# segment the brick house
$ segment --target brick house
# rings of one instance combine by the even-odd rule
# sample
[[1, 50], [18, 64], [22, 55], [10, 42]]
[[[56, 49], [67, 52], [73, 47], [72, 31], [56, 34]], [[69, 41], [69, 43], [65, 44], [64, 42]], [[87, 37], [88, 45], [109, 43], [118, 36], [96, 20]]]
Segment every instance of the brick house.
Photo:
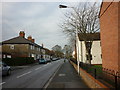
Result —
[[[91, 64], [102, 64], [101, 50], [100, 33], [95, 33], [89, 34], [90, 33], [86, 34], [86, 37], [89, 37], [85, 40], [89, 41], [93, 41], [91, 51]], [[89, 62], [87, 58], [87, 55], [89, 54], [87, 54], [85, 45], [84, 40], [82, 37], [85, 35], [82, 34], [78, 34], [77, 43], [77, 59], [81, 61], [80, 62], [86, 63], [90, 63]]]
[[45, 56], [43, 57], [47, 60], [50, 60], [52, 58], [51, 55], [51, 51], [49, 49], [45, 48], [44, 47], [45, 52]]
[[103, 62], [102, 66], [105, 68], [113, 70], [118, 71], [120, 72], [120, 1], [118, 0], [117, 2], [111, 1], [113, 2], [102, 2], [99, 16], [100, 20], [100, 26], [101, 34], [101, 38], [102, 54], [102, 61], [103, 59], [102, 64]]
[[8, 40], [2, 42], [2, 52], [11, 54], [12, 57], [34, 57], [34, 60], [39, 59], [41, 57], [42, 49], [43, 49], [40, 45], [36, 44], [34, 38], [33, 40], [31, 36], [28, 36], [28, 37], [26, 40], [24, 31], [20, 31], [19, 36]]

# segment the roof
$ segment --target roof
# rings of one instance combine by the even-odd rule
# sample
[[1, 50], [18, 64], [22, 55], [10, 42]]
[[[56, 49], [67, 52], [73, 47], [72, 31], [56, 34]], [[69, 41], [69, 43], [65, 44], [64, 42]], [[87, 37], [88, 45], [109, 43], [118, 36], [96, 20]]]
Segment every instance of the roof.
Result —
[[[100, 7], [99, 18], [105, 13], [112, 4], [114, 1], [115, 0], [110, 0], [109, 2], [105, 2], [105, 0], [102, 0], [101, 6]], [[119, 2], [120, 2], [120, 1], [119, 0]]]
[[96, 41], [100, 40], [100, 33], [86, 33], [88, 34], [79, 33], [78, 36], [80, 41], [84, 41], [86, 39], [88, 41], [92, 41], [90, 40]]
[[98, 16], [100, 19], [101, 15], [101, 12], [103, 4], [103, 0], [100, 6], [99, 14]]
[[41, 47], [41, 46], [28, 40], [27, 39], [20, 36], [13, 38], [2, 42], [2, 44], [28, 44], [37, 46]]

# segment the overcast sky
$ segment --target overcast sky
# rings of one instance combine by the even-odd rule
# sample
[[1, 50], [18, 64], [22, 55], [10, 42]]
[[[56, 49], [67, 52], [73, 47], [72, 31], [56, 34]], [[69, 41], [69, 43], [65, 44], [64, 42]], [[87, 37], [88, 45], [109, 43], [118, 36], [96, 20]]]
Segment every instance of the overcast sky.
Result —
[[[26, 38], [30, 35], [34, 38], [36, 43], [40, 45], [43, 44], [44, 44], [45, 47], [50, 49], [54, 46], [58, 44], [59, 45], [63, 47], [68, 41], [65, 35], [63, 34], [58, 25], [60, 22], [63, 16], [63, 14], [66, 10], [65, 9], [61, 9], [58, 7], [60, 4], [71, 5], [71, 4], [74, 5], [72, 1], [72, 3], [68, 2], [69, 3], [63, 2], [27, 2], [14, 2], [15, 0], [9, 0], [13, 2], [2, 2], [2, 14], [0, 14], [1, 17], [2, 15], [2, 22], [0, 22], [1, 25], [2, 23], [2, 41], [10, 39], [18, 36], [20, 31], [24, 31], [25, 32], [25, 36]], [[23, 0], [21, 1], [25, 1], [27, 0]], [[33, 0], [31, 1], [35, 1], [37, 0]], [[18, 0], [16, 0], [16, 1], [20, 1]]]
[[57, 44], [62, 46], [66, 44], [67, 42], [65, 35], [61, 32], [58, 25], [60, 21], [62, 13], [62, 11], [58, 7], [60, 3], [50, 2], [16, 2], [18, 3], [12, 2], [4, 2], [6, 3], [2, 3], [2, 39], [3, 41], [14, 37], [18, 36], [18, 35], [21, 30], [26, 32], [25, 33], [26, 38], [30, 35], [34, 38], [36, 43], [41, 45], [43, 43], [45, 47], [49, 48], [50, 49], [55, 45]]

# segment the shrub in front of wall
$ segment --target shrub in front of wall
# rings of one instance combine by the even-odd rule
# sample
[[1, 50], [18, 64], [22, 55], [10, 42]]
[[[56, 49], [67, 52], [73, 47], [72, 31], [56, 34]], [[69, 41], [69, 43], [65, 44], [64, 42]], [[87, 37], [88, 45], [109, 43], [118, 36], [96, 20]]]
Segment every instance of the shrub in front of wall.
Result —
[[35, 62], [34, 59], [35, 58], [29, 57], [17, 57], [15, 58], [3, 58], [2, 61], [3, 61], [7, 64], [11, 66], [19, 66], [24, 65], [31, 64]]
[[76, 64], [77, 64], [77, 60], [74, 58], [70, 58], [70, 60]]
[[12, 58], [4, 58], [1, 60], [7, 64], [7, 65], [14, 66], [14, 62]]

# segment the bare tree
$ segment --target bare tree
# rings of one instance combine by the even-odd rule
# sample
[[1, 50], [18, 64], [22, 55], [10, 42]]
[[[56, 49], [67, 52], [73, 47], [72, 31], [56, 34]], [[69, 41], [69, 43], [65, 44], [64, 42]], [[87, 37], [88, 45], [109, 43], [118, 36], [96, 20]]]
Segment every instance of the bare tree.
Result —
[[[87, 34], [92, 34], [98, 32], [99, 32], [99, 20], [98, 16], [99, 12], [99, 4], [95, 2], [94, 3], [92, 2], [88, 2], [84, 3], [79, 3], [79, 5], [75, 7], [70, 7], [74, 10], [70, 11], [69, 11], [64, 14], [65, 18], [60, 26], [60, 27], [67, 36], [69, 36], [70, 40], [73, 40], [74, 43], [76, 33], [79, 34], [80, 34], [80, 39], [81, 37], [84, 41], [86, 49], [86, 51], [88, 55], [89, 64], [91, 64], [91, 51], [93, 40], [93, 38], [92, 37], [88, 37], [89, 35]], [[77, 33], [76, 31], [77, 28]], [[92, 39], [89, 39], [90, 38]]]

